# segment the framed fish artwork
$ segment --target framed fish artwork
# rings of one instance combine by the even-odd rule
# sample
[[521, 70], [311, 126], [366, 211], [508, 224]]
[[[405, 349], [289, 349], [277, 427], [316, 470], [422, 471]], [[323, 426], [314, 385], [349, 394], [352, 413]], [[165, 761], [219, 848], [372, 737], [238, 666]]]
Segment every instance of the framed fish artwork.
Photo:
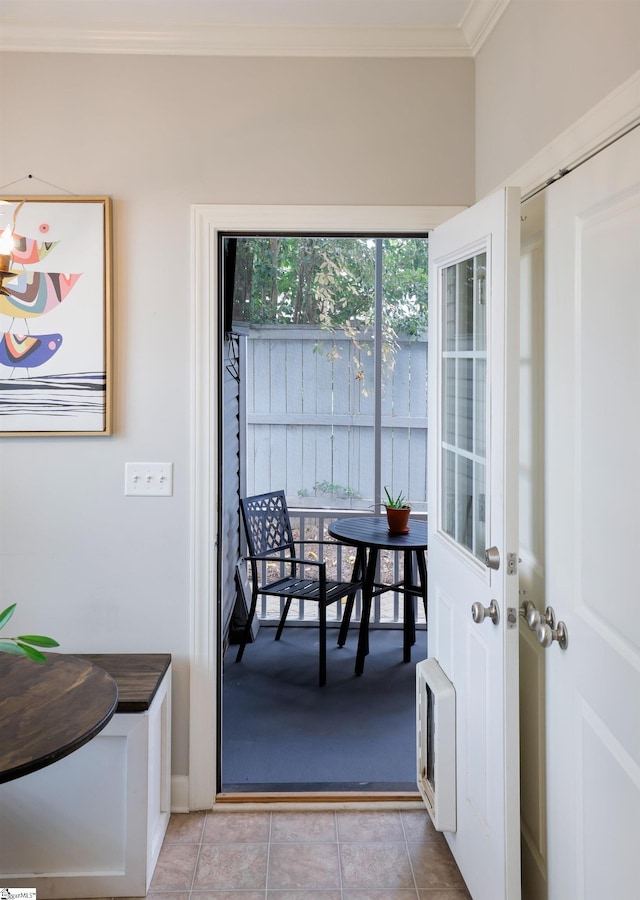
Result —
[[0, 436], [51, 435], [107, 435], [111, 434], [112, 290], [111, 198], [95, 196], [48, 197], [0, 197]]

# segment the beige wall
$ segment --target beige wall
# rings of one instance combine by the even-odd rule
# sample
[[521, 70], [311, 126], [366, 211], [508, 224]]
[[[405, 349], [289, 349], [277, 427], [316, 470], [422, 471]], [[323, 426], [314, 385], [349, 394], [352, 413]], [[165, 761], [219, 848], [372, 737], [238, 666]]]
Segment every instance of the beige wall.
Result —
[[[74, 193], [114, 197], [115, 263], [115, 434], [107, 438], [0, 438], [0, 602], [20, 601], [13, 622], [16, 633], [37, 631], [58, 637], [64, 652], [169, 651], [174, 655], [173, 775], [188, 773], [191, 514], [189, 509], [191, 364], [191, 203], [465, 205], [474, 201], [474, 93], [472, 60], [356, 60], [141, 57], [94, 55], [6, 54], [0, 58], [0, 186], [30, 174]], [[174, 496], [169, 499], [124, 498], [125, 461], [174, 462]], [[52, 193], [51, 187], [23, 180], [9, 192]]]
[[4, 116], [12, 138], [2, 143], [2, 182], [32, 171], [77, 192], [101, 189], [129, 202], [143, 198], [165, 205], [171, 197], [183, 202], [251, 203], [402, 204], [453, 205], [470, 203], [474, 193], [473, 60], [269, 59], [6, 54], [2, 60]]
[[640, 69], [640, 0], [606, 0], [602, 3], [583, 0], [512, 0], [476, 59], [476, 189], [478, 199], [490, 192], [619, 85]]

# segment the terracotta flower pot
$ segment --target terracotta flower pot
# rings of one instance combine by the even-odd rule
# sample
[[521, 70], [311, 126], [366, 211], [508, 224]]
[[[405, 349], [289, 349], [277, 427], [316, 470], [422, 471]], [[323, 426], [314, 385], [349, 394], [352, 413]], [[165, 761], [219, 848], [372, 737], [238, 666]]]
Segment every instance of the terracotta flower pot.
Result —
[[388, 521], [388, 528], [391, 533], [400, 534], [405, 534], [409, 533], [410, 529], [408, 524], [411, 508], [407, 507], [397, 508], [385, 507]]

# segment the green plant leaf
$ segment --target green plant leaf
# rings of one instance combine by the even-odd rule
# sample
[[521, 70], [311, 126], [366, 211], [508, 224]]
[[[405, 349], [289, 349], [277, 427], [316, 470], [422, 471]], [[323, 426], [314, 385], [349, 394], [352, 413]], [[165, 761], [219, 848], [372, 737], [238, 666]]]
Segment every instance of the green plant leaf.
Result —
[[17, 646], [21, 648], [26, 656], [33, 660], [41, 662], [46, 660], [46, 656], [38, 650], [25, 644], [18, 641]]
[[0, 629], [3, 628], [12, 616], [15, 610], [17, 604], [15, 603], [5, 609], [0, 615]]
[[0, 652], [3, 652], [16, 655], [25, 655], [24, 651], [19, 646], [12, 642], [8, 641], [0, 641]]
[[18, 635], [17, 640], [40, 647], [56, 647], [60, 646], [58, 642], [50, 637], [38, 635]]
[[385, 506], [392, 509], [399, 509], [408, 507], [408, 502], [401, 491], [395, 498], [391, 496], [387, 487], [385, 485], [384, 489], [386, 497]]

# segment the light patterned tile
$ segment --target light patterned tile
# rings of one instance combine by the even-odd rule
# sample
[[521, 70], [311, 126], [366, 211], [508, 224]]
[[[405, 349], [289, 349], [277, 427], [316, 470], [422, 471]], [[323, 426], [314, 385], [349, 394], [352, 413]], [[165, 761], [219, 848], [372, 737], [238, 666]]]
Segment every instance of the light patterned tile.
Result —
[[[192, 895], [188, 892], [151, 892], [146, 895], [146, 900], [188, 900]], [[140, 900], [140, 898], [120, 898], [120, 900]]]
[[175, 843], [200, 843], [205, 819], [205, 812], [192, 812], [183, 814], [172, 814], [170, 818], [166, 834], [164, 840], [164, 844]]
[[181, 891], [190, 890], [197, 859], [199, 846], [190, 844], [164, 844], [161, 849], [155, 871], [150, 884], [150, 891]]
[[379, 842], [370, 844], [350, 843], [340, 843], [340, 851], [343, 889], [366, 888], [385, 889], [383, 888], [406, 889], [414, 887], [414, 882], [406, 846], [404, 842], [385, 843]]
[[341, 893], [339, 890], [303, 890], [268, 890], [266, 894], [268, 900], [342, 900]]
[[209, 812], [206, 817], [202, 839], [203, 843], [267, 843], [269, 838], [271, 812]]
[[364, 890], [345, 890], [343, 893], [343, 900], [417, 900], [418, 895], [415, 889], [400, 890], [390, 889], [377, 890], [375, 889], [366, 889]]
[[337, 838], [335, 813], [330, 811], [319, 811], [317, 812], [273, 812], [271, 824], [271, 842], [306, 842], [310, 841], [329, 842], [335, 842]]
[[285, 889], [335, 889], [340, 887], [338, 848], [336, 843], [279, 843], [270, 845], [268, 880], [268, 890]]
[[401, 817], [407, 842], [434, 841], [445, 841], [444, 835], [440, 832], [436, 831], [429, 815], [426, 811], [415, 810], [411, 811], [402, 812]]
[[465, 885], [450, 851], [446, 844], [435, 842], [425, 843], [409, 843], [408, 847], [415, 878], [415, 883], [419, 889], [464, 889]]
[[418, 892], [419, 900], [471, 900], [471, 896], [466, 890], [421, 890]]
[[390, 842], [403, 841], [405, 837], [399, 812], [393, 811], [338, 811], [336, 815], [338, 827], [339, 840], [347, 842]]
[[336, 815], [337, 819], [339, 840], [346, 842], [392, 842], [403, 841], [405, 837], [400, 813], [396, 811], [380, 811], [376, 812], [360, 811], [339, 811]]
[[264, 889], [266, 885], [266, 870], [268, 851], [268, 845], [263, 843], [259, 844], [244, 843], [230, 844], [202, 844], [193, 886], [194, 890], [249, 890]]
[[[220, 890], [220, 891], [193, 892], [190, 896], [190, 900], [265, 900], [265, 890], [253, 891]], [[168, 896], [167, 900], [171, 900]]]

